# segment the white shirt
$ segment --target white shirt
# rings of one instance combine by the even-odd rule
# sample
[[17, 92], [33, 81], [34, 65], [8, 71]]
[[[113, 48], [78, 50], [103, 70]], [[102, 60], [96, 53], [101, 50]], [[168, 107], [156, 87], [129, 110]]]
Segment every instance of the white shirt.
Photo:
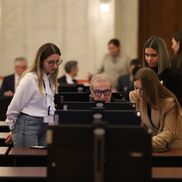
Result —
[[66, 74], [66, 80], [68, 84], [74, 84], [72, 77], [70, 75]]
[[55, 108], [54, 105], [54, 88], [47, 75], [45, 73], [43, 78], [45, 87], [45, 95], [42, 95], [39, 90], [38, 86], [38, 82], [37, 75], [34, 73], [30, 72], [25, 75], [20, 82], [17, 88], [13, 98], [9, 106], [6, 114], [7, 116], [6, 122], [10, 123], [10, 129], [14, 129], [11, 126], [13, 122], [13, 126], [16, 120], [19, 113], [21, 112], [32, 116], [43, 117], [47, 116], [48, 114], [48, 108], [50, 105], [50, 115], [54, 115]]

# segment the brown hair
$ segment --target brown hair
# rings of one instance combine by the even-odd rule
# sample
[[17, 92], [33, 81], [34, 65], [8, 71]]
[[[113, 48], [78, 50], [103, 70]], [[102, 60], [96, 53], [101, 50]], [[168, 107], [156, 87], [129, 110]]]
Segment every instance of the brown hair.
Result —
[[[37, 74], [38, 80], [38, 87], [40, 91], [41, 94], [43, 94], [44, 87], [43, 80], [43, 73], [44, 75], [43, 66], [43, 61], [51, 55], [53, 54], [57, 54], [61, 56], [61, 54], [60, 50], [55, 44], [51, 43], [47, 43], [43, 45], [38, 49], [38, 50], [35, 56], [33, 63], [29, 69], [24, 73], [22, 77], [27, 73], [29, 72], [33, 72]], [[56, 89], [57, 89], [57, 77], [59, 68], [57, 71], [50, 75], [50, 77]]]
[[179, 49], [177, 53], [178, 54], [182, 52], [182, 30], [180, 30], [178, 31], [173, 34], [173, 38], [178, 42], [179, 42], [180, 46], [179, 45]]
[[108, 45], [112, 44], [117, 47], [119, 48], [120, 47], [120, 43], [119, 39], [114, 38], [110, 40], [109, 39]]
[[149, 38], [146, 42], [144, 46], [143, 57], [143, 65], [144, 67], [148, 67], [147, 62], [145, 60], [145, 49], [147, 48], [151, 48], [157, 51], [159, 59], [158, 62], [158, 74], [162, 73], [163, 71], [171, 66], [169, 54], [165, 41], [161, 38], [157, 36], [153, 36]]
[[[147, 102], [154, 108], [158, 110], [160, 116], [161, 112], [161, 108], [163, 107], [161, 104], [160, 99], [171, 98], [173, 98], [175, 103], [176, 104], [178, 109], [178, 113], [182, 116], [181, 109], [181, 107], [175, 95], [160, 83], [160, 81], [157, 76], [155, 72], [152, 69], [148, 68], [141, 68], [136, 74], [134, 78], [134, 81], [139, 80], [141, 81], [144, 97], [143, 95], [143, 102]], [[160, 126], [163, 126], [163, 123], [160, 123]]]

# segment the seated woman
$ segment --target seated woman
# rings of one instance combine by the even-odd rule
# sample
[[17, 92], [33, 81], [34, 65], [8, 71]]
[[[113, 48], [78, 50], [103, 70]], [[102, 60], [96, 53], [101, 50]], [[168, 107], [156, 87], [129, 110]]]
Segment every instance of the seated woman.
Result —
[[134, 91], [131, 91], [129, 96], [131, 102], [136, 103], [136, 109], [141, 112], [142, 125], [148, 129], [151, 129], [152, 133], [152, 146], [153, 150], [159, 149], [170, 148], [182, 148], [182, 112], [181, 107], [177, 99], [174, 94], [161, 84], [156, 74], [152, 69], [148, 68], [141, 68], [135, 76], [134, 81]]

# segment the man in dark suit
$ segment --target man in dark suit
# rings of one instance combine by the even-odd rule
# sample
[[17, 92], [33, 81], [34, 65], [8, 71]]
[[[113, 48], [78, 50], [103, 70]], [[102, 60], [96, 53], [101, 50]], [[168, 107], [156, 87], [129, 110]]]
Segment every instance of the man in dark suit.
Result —
[[117, 91], [120, 92], [125, 92], [126, 94], [126, 99], [129, 99], [129, 94], [128, 96], [129, 91], [130, 91], [134, 89], [133, 84], [133, 73], [134, 75], [133, 71], [134, 73], [136, 69], [136, 71], [141, 67], [142, 67], [141, 61], [138, 59], [134, 59], [130, 61], [129, 68], [129, 74], [120, 76], [118, 79], [117, 86]]
[[75, 78], [78, 74], [78, 65], [77, 61], [73, 60], [74, 61], [68, 61], [65, 65], [64, 67], [65, 71], [65, 75], [61, 76], [63, 77], [58, 78], [58, 81], [59, 85], [72, 84], [77, 84], [77, 80]]
[[142, 65], [141, 66], [141, 61], [137, 59], [133, 59], [133, 61], [132, 59], [129, 65], [129, 74], [120, 76], [118, 79], [117, 86], [117, 91], [121, 92], [125, 92], [126, 91], [130, 88], [132, 88], [133, 82], [133, 71], [135, 67], [141, 67]]
[[28, 65], [26, 58], [22, 57], [17, 57], [19, 58], [16, 58], [14, 63], [15, 73], [7, 76], [5, 77], [4, 77], [0, 91], [0, 96], [13, 96], [18, 82], [20, 77], [25, 70], [27, 69]]

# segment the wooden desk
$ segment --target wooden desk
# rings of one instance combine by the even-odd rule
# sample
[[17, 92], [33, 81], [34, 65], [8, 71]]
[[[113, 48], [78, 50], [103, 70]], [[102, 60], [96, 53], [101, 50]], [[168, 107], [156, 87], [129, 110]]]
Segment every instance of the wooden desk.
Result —
[[[39, 166], [41, 163], [41, 166], [45, 166], [47, 161], [47, 149], [39, 149], [21, 148], [16, 147], [11, 149], [9, 153], [9, 156], [13, 156], [16, 160], [15, 166], [16, 165], [29, 165], [33, 166], [33, 164], [35, 164]], [[168, 152], [160, 153], [153, 153], [152, 156], [152, 166], [155, 167], [182, 167], [182, 149], [172, 149]], [[39, 163], [33, 160], [37, 160], [35, 159], [40, 160], [40, 164], [37, 164]], [[27, 159], [32, 159], [32, 161], [27, 161]], [[32, 164], [30, 163], [33, 162]]]
[[20, 156], [18, 155], [23, 156], [46, 156], [47, 154], [47, 149], [32, 149], [28, 147], [15, 147], [11, 148], [11, 149], [9, 153], [9, 155], [13, 155]]
[[182, 149], [170, 149], [170, 151], [161, 153], [152, 153], [152, 166], [165, 167], [182, 167]]
[[180, 166], [179, 168], [173, 167], [153, 167], [152, 170], [152, 181], [159, 182], [170, 182], [175, 181], [173, 182], [182, 181], [182, 169]]
[[8, 148], [9, 147], [0, 147], [0, 155], [4, 155], [7, 154]]
[[24, 148], [14, 147], [13, 149], [12, 147], [8, 155], [8, 156], [13, 158], [14, 160], [14, 165], [17, 166], [46, 166], [47, 164], [47, 149], [36, 149]]
[[6, 137], [8, 134], [8, 132], [0, 132], [0, 139], [2, 139], [6, 138]]
[[[0, 167], [0, 180], [7, 181], [21, 181], [25, 180], [24, 181], [28, 180], [29, 181], [46, 181], [47, 174], [47, 170], [46, 167]], [[182, 179], [182, 168], [167, 168], [159, 167], [156, 167], [152, 168], [152, 181], [155, 182], [164, 182], [181, 181]], [[70, 174], [71, 176], [71, 172], [70, 170]]]
[[41, 182], [46, 181], [46, 167], [0, 167], [0, 181], [6, 182], [10, 182], [13, 181], [13, 182], [17, 181], [22, 181], [26, 182], [26, 181], [30, 182], [36, 181]]

